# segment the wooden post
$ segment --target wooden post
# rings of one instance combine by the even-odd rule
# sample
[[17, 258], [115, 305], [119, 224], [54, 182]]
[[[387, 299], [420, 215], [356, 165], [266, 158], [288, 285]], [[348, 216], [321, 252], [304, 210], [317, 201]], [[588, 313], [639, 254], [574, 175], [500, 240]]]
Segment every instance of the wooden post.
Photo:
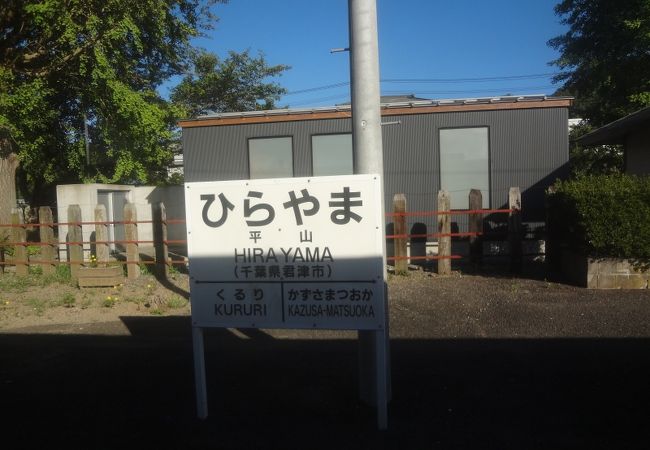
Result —
[[169, 252], [167, 241], [168, 236], [167, 227], [167, 222], [166, 209], [163, 202], [158, 202], [154, 207], [154, 240], [156, 267], [159, 275], [166, 279], [169, 274], [170, 265]]
[[[480, 264], [482, 260], [483, 240], [482, 236], [483, 228], [483, 213], [471, 213], [469, 216], [468, 231], [474, 233], [481, 233], [476, 236], [470, 236], [469, 242], [470, 244], [470, 261], [474, 264]], [[475, 211], [482, 210], [482, 194], [480, 190], [476, 189], [471, 189], [469, 195], [469, 209]]]
[[68, 260], [70, 264], [71, 276], [73, 279], [77, 279], [83, 262], [83, 240], [81, 220], [81, 209], [79, 205], [70, 205], [68, 208], [68, 235], [67, 239], [69, 243], [68, 246]]
[[509, 209], [512, 211], [509, 213], [508, 224], [508, 238], [510, 254], [510, 268], [512, 272], [519, 273], [522, 268], [522, 231], [521, 208], [521, 194], [518, 187], [511, 187], [509, 191]]
[[41, 264], [43, 274], [51, 274], [55, 272], [55, 255], [54, 236], [53, 215], [50, 207], [39, 207], [39, 221], [40, 227], [39, 232], [41, 244], [40, 258], [43, 262]]
[[402, 214], [406, 212], [406, 198], [404, 194], [394, 194], [393, 203], [394, 213], [399, 215], [394, 216], [394, 234], [397, 236], [401, 236], [393, 239], [394, 246], [395, 266], [395, 273], [399, 274], [403, 274], [408, 271], [407, 248], [407, 240], [406, 216]]
[[102, 204], [97, 204], [94, 211], [95, 225], [95, 232], [96, 260], [98, 267], [106, 267], [109, 260], [108, 228], [106, 207]]
[[561, 259], [560, 240], [561, 234], [557, 231], [561, 229], [556, 221], [558, 221], [557, 213], [550, 203], [552, 197], [556, 191], [556, 186], [550, 186], [547, 190], [545, 197], [545, 221], [546, 225], [545, 238], [545, 255], [544, 259], [547, 273], [554, 272], [560, 270], [561, 264]]
[[12, 240], [14, 243], [14, 255], [13, 259], [16, 269], [16, 275], [21, 276], [27, 276], [29, 272], [28, 267], [28, 258], [26, 244], [26, 230], [24, 229], [22, 211], [17, 208], [13, 208], [11, 214], [12, 225], [23, 225], [21, 226], [16, 226], [12, 227]]
[[448, 235], [451, 233], [451, 217], [448, 213], [450, 210], [450, 196], [448, 192], [442, 190], [438, 192], [437, 210], [442, 214], [438, 214], [438, 233], [445, 234], [448, 236], [440, 236], [438, 240], [438, 256], [441, 257], [438, 261], [438, 274], [445, 275], [451, 274], [451, 259], [449, 258], [451, 255], [451, 236]]
[[136, 205], [132, 203], [126, 203], [124, 207], [124, 221], [128, 223], [125, 224], [125, 233], [127, 242], [126, 247], [127, 271], [128, 278], [133, 279], [138, 278], [140, 274], [138, 242], [137, 220], [137, 212]]

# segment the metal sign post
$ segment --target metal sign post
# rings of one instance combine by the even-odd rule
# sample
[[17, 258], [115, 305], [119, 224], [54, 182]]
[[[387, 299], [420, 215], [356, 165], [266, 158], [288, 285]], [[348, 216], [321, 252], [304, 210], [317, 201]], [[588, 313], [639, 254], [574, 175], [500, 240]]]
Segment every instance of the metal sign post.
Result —
[[[374, 173], [383, 174], [383, 157], [381, 127], [378, 42], [376, 0], [349, 0], [350, 65], [354, 160], [356, 174]], [[387, 323], [383, 329], [375, 331], [359, 331], [360, 393], [362, 400], [377, 407], [378, 429], [387, 429], [387, 405], [390, 395], [389, 332]], [[382, 252], [384, 260], [383, 283], [386, 288], [385, 259], [385, 239], [382, 239], [384, 247]], [[380, 206], [383, 216], [384, 208], [384, 186], [380, 186], [382, 201]], [[383, 226], [381, 231], [385, 234]]]
[[202, 327], [194, 326], [192, 327], [193, 349], [195, 381], [195, 386], [197, 405], [197, 415], [199, 419], [203, 419], [207, 418], [208, 414], [207, 387], [205, 364], [204, 335], [204, 331]]

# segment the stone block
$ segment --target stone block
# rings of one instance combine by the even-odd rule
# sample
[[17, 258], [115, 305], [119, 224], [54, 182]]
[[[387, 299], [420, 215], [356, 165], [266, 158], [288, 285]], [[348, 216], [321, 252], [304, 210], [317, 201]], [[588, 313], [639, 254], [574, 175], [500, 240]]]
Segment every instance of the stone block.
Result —
[[631, 273], [631, 267], [627, 260], [622, 259], [608, 258], [598, 259], [596, 271], [600, 274], [624, 274], [626, 275]]
[[648, 289], [648, 275], [636, 274], [631, 274], [629, 275], [618, 275], [619, 284], [622, 289]]
[[592, 289], [650, 289], [650, 271], [639, 271], [635, 265], [629, 260], [620, 258], [589, 258], [565, 250], [562, 254], [561, 268], [564, 274], [571, 281], [579, 285]]
[[614, 274], [601, 274], [603, 273], [597, 275], [597, 289], [620, 289], [619, 277]]
[[586, 287], [590, 289], [597, 289], [598, 287], [598, 274], [590, 273], [586, 275]]

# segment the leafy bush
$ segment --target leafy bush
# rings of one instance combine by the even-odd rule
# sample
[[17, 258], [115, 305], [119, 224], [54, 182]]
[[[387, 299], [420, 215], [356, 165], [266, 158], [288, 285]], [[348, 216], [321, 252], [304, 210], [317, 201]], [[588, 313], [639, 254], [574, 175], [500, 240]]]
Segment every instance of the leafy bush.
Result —
[[581, 176], [572, 180], [558, 182], [547, 192], [548, 224], [549, 239], [552, 245], [571, 249], [586, 255], [597, 257], [619, 257], [646, 261], [650, 260], [650, 177], [640, 177], [619, 174], [615, 175]]

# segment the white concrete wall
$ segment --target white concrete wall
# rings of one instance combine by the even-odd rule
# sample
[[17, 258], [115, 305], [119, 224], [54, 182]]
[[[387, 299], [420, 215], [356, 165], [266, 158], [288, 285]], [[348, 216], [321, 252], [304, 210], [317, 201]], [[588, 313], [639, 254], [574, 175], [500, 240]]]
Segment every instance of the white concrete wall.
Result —
[[[184, 193], [182, 186], [157, 187], [153, 186], [134, 186], [106, 184], [75, 184], [73, 185], [57, 185], [57, 222], [64, 223], [68, 221], [68, 207], [75, 204], [81, 206], [82, 222], [94, 222], [94, 210], [98, 203], [98, 191], [119, 191], [127, 193], [126, 197], [128, 201], [135, 204], [137, 208], [138, 220], [147, 221], [153, 220], [153, 208], [157, 203], [162, 201], [166, 207], [168, 219], [185, 219]], [[168, 240], [179, 240], [186, 239], [186, 229], [184, 224], [168, 225]], [[149, 223], [138, 224], [138, 240], [149, 241], [153, 240], [153, 224]], [[94, 225], [82, 225], [83, 239], [86, 243], [91, 240], [91, 235], [95, 229]], [[65, 224], [59, 228], [59, 242], [66, 242], [68, 228]], [[90, 258], [90, 244], [84, 244], [84, 258]], [[66, 258], [65, 245], [60, 245], [60, 258]], [[153, 244], [141, 244], [141, 247], [151, 247]]]
[[[152, 220], [153, 214], [153, 209], [157, 203], [163, 202], [166, 208], [168, 219], [185, 219], [184, 191], [182, 186], [168, 186], [162, 187], [143, 186], [132, 188], [132, 197], [131, 202], [136, 203], [138, 214], [138, 220]], [[168, 240], [177, 240], [186, 239], [186, 229], [184, 224], [176, 224], [172, 225], [168, 225]], [[149, 224], [141, 224], [138, 229], [139, 235], [141, 240], [153, 240], [153, 227]]]

